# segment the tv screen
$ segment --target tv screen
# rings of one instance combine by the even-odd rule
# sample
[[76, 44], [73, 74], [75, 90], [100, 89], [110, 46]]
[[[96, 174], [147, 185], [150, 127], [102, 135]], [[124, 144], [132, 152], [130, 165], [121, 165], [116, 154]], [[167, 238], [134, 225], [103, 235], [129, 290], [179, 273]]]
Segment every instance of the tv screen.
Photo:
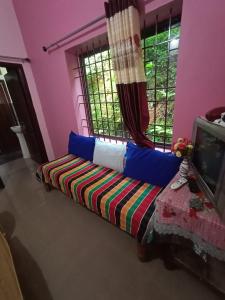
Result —
[[215, 135], [211, 134], [202, 128], [201, 127], [197, 127], [194, 150], [193, 154], [192, 161], [194, 165], [214, 196], [216, 191], [217, 185], [223, 164], [225, 152], [225, 144], [222, 140], [217, 138]]

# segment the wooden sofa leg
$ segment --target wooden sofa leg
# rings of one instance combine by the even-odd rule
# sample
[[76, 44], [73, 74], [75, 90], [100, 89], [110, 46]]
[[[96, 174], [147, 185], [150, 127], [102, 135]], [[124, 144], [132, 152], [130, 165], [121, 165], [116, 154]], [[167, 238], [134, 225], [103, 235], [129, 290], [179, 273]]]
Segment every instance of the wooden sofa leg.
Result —
[[164, 249], [162, 251], [162, 257], [164, 265], [167, 270], [174, 270], [178, 269], [178, 266], [175, 260], [174, 255], [174, 246], [169, 244], [170, 245], [164, 245]]
[[145, 262], [149, 260], [149, 245], [144, 245], [139, 242], [137, 242], [137, 255], [139, 259], [141, 262]]
[[47, 183], [44, 183], [45, 190], [48, 192], [50, 192], [52, 189], [51, 185]]

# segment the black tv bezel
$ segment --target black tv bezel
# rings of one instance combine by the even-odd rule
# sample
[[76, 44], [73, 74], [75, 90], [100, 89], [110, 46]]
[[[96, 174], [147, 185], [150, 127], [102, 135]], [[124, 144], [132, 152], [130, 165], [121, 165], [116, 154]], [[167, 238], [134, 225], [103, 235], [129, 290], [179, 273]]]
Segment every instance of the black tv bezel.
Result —
[[[225, 193], [225, 155], [223, 161], [221, 168], [218, 181], [216, 186], [216, 190], [214, 194], [213, 194], [211, 190], [198, 171], [197, 166], [196, 168], [191, 158], [191, 164], [195, 174], [197, 176], [197, 180], [200, 186], [200, 188], [204, 193], [209, 200], [213, 203], [218, 213], [222, 218], [225, 222], [225, 198], [221, 199]], [[225, 143], [225, 127], [216, 124], [199, 117], [195, 120], [192, 135], [192, 142], [194, 147], [196, 146], [195, 145], [197, 130], [199, 127], [207, 132], [212, 135], [219, 139]]]

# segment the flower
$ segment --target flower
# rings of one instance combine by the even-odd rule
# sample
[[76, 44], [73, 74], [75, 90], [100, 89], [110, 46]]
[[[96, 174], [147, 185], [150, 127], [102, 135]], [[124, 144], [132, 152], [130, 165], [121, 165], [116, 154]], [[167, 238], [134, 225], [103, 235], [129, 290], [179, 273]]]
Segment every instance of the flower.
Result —
[[180, 143], [178, 147], [179, 150], [184, 150], [186, 148], [186, 144], [184, 143]]
[[180, 144], [177, 143], [175, 144], [174, 145], [173, 149], [176, 150], [178, 149], [178, 145]]
[[182, 155], [180, 151], [176, 151], [176, 153], [175, 153], [177, 157], [181, 157]]
[[182, 138], [178, 138], [177, 141], [177, 143], [181, 143], [185, 140]]
[[172, 148], [172, 152], [174, 152], [177, 157], [189, 157], [191, 155], [193, 148], [193, 146], [190, 141], [186, 138], [179, 138], [178, 137], [177, 142], [174, 143]]

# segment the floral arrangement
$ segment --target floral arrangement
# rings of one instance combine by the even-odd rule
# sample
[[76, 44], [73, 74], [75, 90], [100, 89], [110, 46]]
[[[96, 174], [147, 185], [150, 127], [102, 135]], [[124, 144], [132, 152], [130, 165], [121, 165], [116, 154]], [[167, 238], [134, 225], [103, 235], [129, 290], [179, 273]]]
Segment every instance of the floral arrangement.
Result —
[[191, 141], [185, 138], [178, 138], [176, 143], [173, 144], [172, 148], [172, 152], [178, 157], [190, 157], [191, 154], [193, 149], [193, 145], [192, 145]]

